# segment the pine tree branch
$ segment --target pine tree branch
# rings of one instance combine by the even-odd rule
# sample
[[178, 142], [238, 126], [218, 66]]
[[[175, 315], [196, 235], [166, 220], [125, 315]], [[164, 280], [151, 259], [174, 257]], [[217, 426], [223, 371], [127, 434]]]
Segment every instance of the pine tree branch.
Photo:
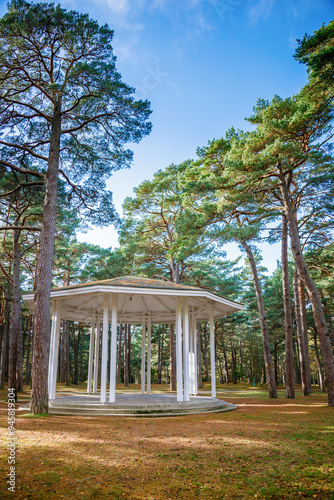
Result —
[[45, 175], [37, 171], [29, 169], [25, 169], [17, 166], [0, 158], [0, 164], [1, 164], [11, 169], [11, 170], [19, 172], [25, 174], [30, 174], [45, 180]]
[[17, 229], [18, 230], [26, 230], [37, 231], [41, 231], [42, 228], [35, 227], [31, 226], [2, 226], [4, 227], [0, 227], [0, 231], [13, 230]]

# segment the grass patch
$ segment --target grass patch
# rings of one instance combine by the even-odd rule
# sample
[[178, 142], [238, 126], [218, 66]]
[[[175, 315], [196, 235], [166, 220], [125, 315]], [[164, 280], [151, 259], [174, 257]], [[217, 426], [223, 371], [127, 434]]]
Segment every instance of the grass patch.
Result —
[[[280, 390], [278, 399], [269, 399], [267, 389], [223, 386], [217, 389], [230, 392], [219, 393], [219, 397], [239, 406], [237, 411], [170, 418], [132, 418], [72, 416], [28, 415], [17, 414], [16, 423], [18, 441], [17, 456], [17, 485], [16, 498], [46, 499], [72, 498], [101, 500], [105, 498], [133, 500], [198, 499], [202, 500], [293, 499], [334, 499], [334, 410], [327, 406], [326, 395], [316, 392], [306, 399], [298, 389], [296, 400], [286, 400], [284, 390]], [[1, 432], [6, 439], [7, 420], [6, 403], [2, 403], [0, 415]], [[12, 493], [7, 491], [5, 472], [0, 475], [1, 498], [12, 498]], [[4, 446], [0, 451], [3, 471], [7, 470], [7, 451]], [[82, 392], [84, 387], [72, 387], [70, 392]]]
[[21, 415], [20, 418], [45, 418], [52, 417], [52, 415], [50, 414], [23, 414], [25, 415]]

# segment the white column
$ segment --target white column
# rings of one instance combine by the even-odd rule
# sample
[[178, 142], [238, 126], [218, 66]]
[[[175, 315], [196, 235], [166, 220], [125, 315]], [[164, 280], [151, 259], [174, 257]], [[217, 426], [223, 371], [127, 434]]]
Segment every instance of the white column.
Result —
[[198, 395], [198, 380], [197, 363], [198, 365], [197, 356], [197, 329], [197, 322], [195, 312], [193, 315], [193, 326], [194, 346], [194, 395]]
[[185, 297], [183, 301], [184, 308], [183, 309], [183, 352], [184, 358], [183, 362], [184, 366], [184, 401], [190, 401], [189, 378], [189, 317], [188, 298]]
[[52, 355], [53, 359], [52, 364], [52, 376], [50, 390], [50, 399], [55, 399], [56, 392], [57, 376], [58, 357], [59, 349], [60, 326], [61, 318], [61, 301], [59, 298], [56, 302], [56, 316], [54, 334], [53, 352]]
[[147, 393], [149, 394], [151, 391], [151, 325], [151, 317], [149, 314], [148, 319], [147, 328], [148, 332], [147, 341]]
[[102, 346], [101, 369], [101, 391], [100, 402], [105, 404], [106, 400], [107, 376], [107, 369], [108, 347], [108, 324], [109, 302], [109, 294], [105, 293], [104, 295], [103, 316], [102, 342]]
[[100, 326], [101, 320], [100, 315], [96, 315], [96, 328], [94, 358], [94, 365], [93, 386], [93, 393], [95, 394], [97, 393], [98, 381], [98, 374], [99, 358], [100, 336]]
[[111, 330], [111, 339], [110, 362], [110, 391], [109, 400], [112, 404], [116, 399], [116, 373], [117, 341], [117, 312], [118, 296], [115, 292], [112, 295], [112, 307]]
[[182, 337], [181, 333], [182, 327], [182, 314], [181, 299], [179, 296], [176, 300], [176, 370], [177, 392], [177, 402], [183, 402], [182, 371]]
[[89, 395], [92, 391], [92, 379], [93, 365], [94, 345], [94, 339], [95, 327], [96, 317], [92, 316], [91, 321], [90, 341], [89, 352], [89, 360], [88, 373], [87, 388], [87, 392]]
[[213, 306], [211, 306], [210, 309], [210, 320], [209, 318], [210, 324], [210, 346], [211, 368], [211, 389], [212, 397], [215, 398], [216, 396], [216, 384], [215, 363], [215, 346], [214, 329], [214, 325]]
[[49, 358], [48, 379], [48, 393], [50, 398], [51, 389], [52, 385], [53, 369], [53, 354], [54, 348], [55, 334], [56, 312], [55, 304], [55, 300], [52, 300], [52, 313], [51, 332], [50, 337]]
[[145, 392], [145, 353], [146, 333], [146, 325], [145, 318], [143, 315], [142, 324], [142, 341], [141, 362], [141, 393], [144, 394]]
[[191, 312], [189, 316], [189, 387], [190, 395], [194, 395], [195, 393], [195, 382], [194, 361], [194, 330], [193, 313]]

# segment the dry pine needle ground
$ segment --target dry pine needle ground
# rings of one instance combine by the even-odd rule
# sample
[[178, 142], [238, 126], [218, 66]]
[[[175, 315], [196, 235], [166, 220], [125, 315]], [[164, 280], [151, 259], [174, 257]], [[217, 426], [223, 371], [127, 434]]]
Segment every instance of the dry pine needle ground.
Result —
[[285, 400], [284, 391], [279, 391], [279, 400], [269, 400], [265, 389], [244, 388], [238, 391], [224, 392], [220, 398], [238, 405], [238, 409], [230, 412], [163, 418], [134, 418], [58, 416], [28, 417], [17, 411], [16, 427], [18, 440], [16, 459], [17, 478], [15, 495], [7, 490], [6, 479], [8, 452], [6, 448], [7, 430], [7, 416], [6, 391], [2, 392], [0, 420], [2, 439], [0, 484], [1, 498], [44, 499], [146, 499], [150, 500], [187, 499], [276, 499], [297, 498], [334, 499], [334, 409], [327, 407], [326, 396], [318, 392], [307, 398], [297, 392], [297, 400]]

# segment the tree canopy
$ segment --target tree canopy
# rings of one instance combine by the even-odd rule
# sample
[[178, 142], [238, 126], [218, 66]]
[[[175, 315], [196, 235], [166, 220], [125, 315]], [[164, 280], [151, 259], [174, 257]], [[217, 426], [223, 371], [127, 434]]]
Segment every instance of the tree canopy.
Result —
[[[86, 15], [64, 10], [59, 5], [13, 0], [0, 23], [0, 184], [1, 287], [0, 334], [1, 369], [0, 384], [5, 372], [12, 384], [30, 372], [32, 364], [33, 380], [32, 412], [48, 411], [46, 390], [49, 330], [49, 294], [51, 285], [61, 286], [134, 274], [197, 286], [244, 303], [244, 311], [216, 322], [217, 369], [221, 383], [244, 381], [253, 384], [267, 383], [270, 397], [277, 398], [277, 385], [285, 384], [287, 398], [295, 398], [295, 384], [300, 383], [305, 396], [311, 393], [311, 382], [327, 389], [329, 405], [334, 405], [333, 212], [333, 22], [299, 41], [296, 58], [307, 65], [309, 76], [308, 84], [295, 95], [283, 98], [276, 95], [270, 100], [259, 99], [248, 122], [252, 128], [248, 131], [229, 129], [224, 136], [198, 148], [195, 157], [157, 171], [152, 179], [143, 181], [124, 202], [122, 218], [116, 215], [106, 183], [112, 172], [129, 165], [133, 157], [128, 144], [141, 140], [151, 130], [149, 102], [135, 100], [134, 89], [124, 83], [116, 69], [116, 59], [112, 49], [113, 31], [107, 26], [100, 26]], [[83, 381], [87, 370], [87, 338], [85, 325], [63, 322], [61, 343], [61, 379], [67, 383]], [[138, 378], [140, 344], [136, 329], [123, 324], [118, 331], [118, 379], [127, 385]], [[175, 343], [173, 325], [154, 325], [151, 340], [156, 349], [153, 371], [160, 383], [174, 378]], [[104, 248], [76, 241], [76, 230], [91, 225], [106, 225], [111, 221], [118, 225], [120, 248]], [[208, 325], [204, 322], [197, 325], [199, 383], [210, 381]], [[261, 265], [261, 244], [281, 241], [283, 256], [271, 276]], [[20, 301], [20, 289], [35, 289], [34, 357], [31, 361], [32, 321]], [[245, 257], [226, 260], [225, 244], [238, 243]], [[12, 364], [7, 368], [8, 339]], [[70, 360], [76, 365], [71, 373]]]

